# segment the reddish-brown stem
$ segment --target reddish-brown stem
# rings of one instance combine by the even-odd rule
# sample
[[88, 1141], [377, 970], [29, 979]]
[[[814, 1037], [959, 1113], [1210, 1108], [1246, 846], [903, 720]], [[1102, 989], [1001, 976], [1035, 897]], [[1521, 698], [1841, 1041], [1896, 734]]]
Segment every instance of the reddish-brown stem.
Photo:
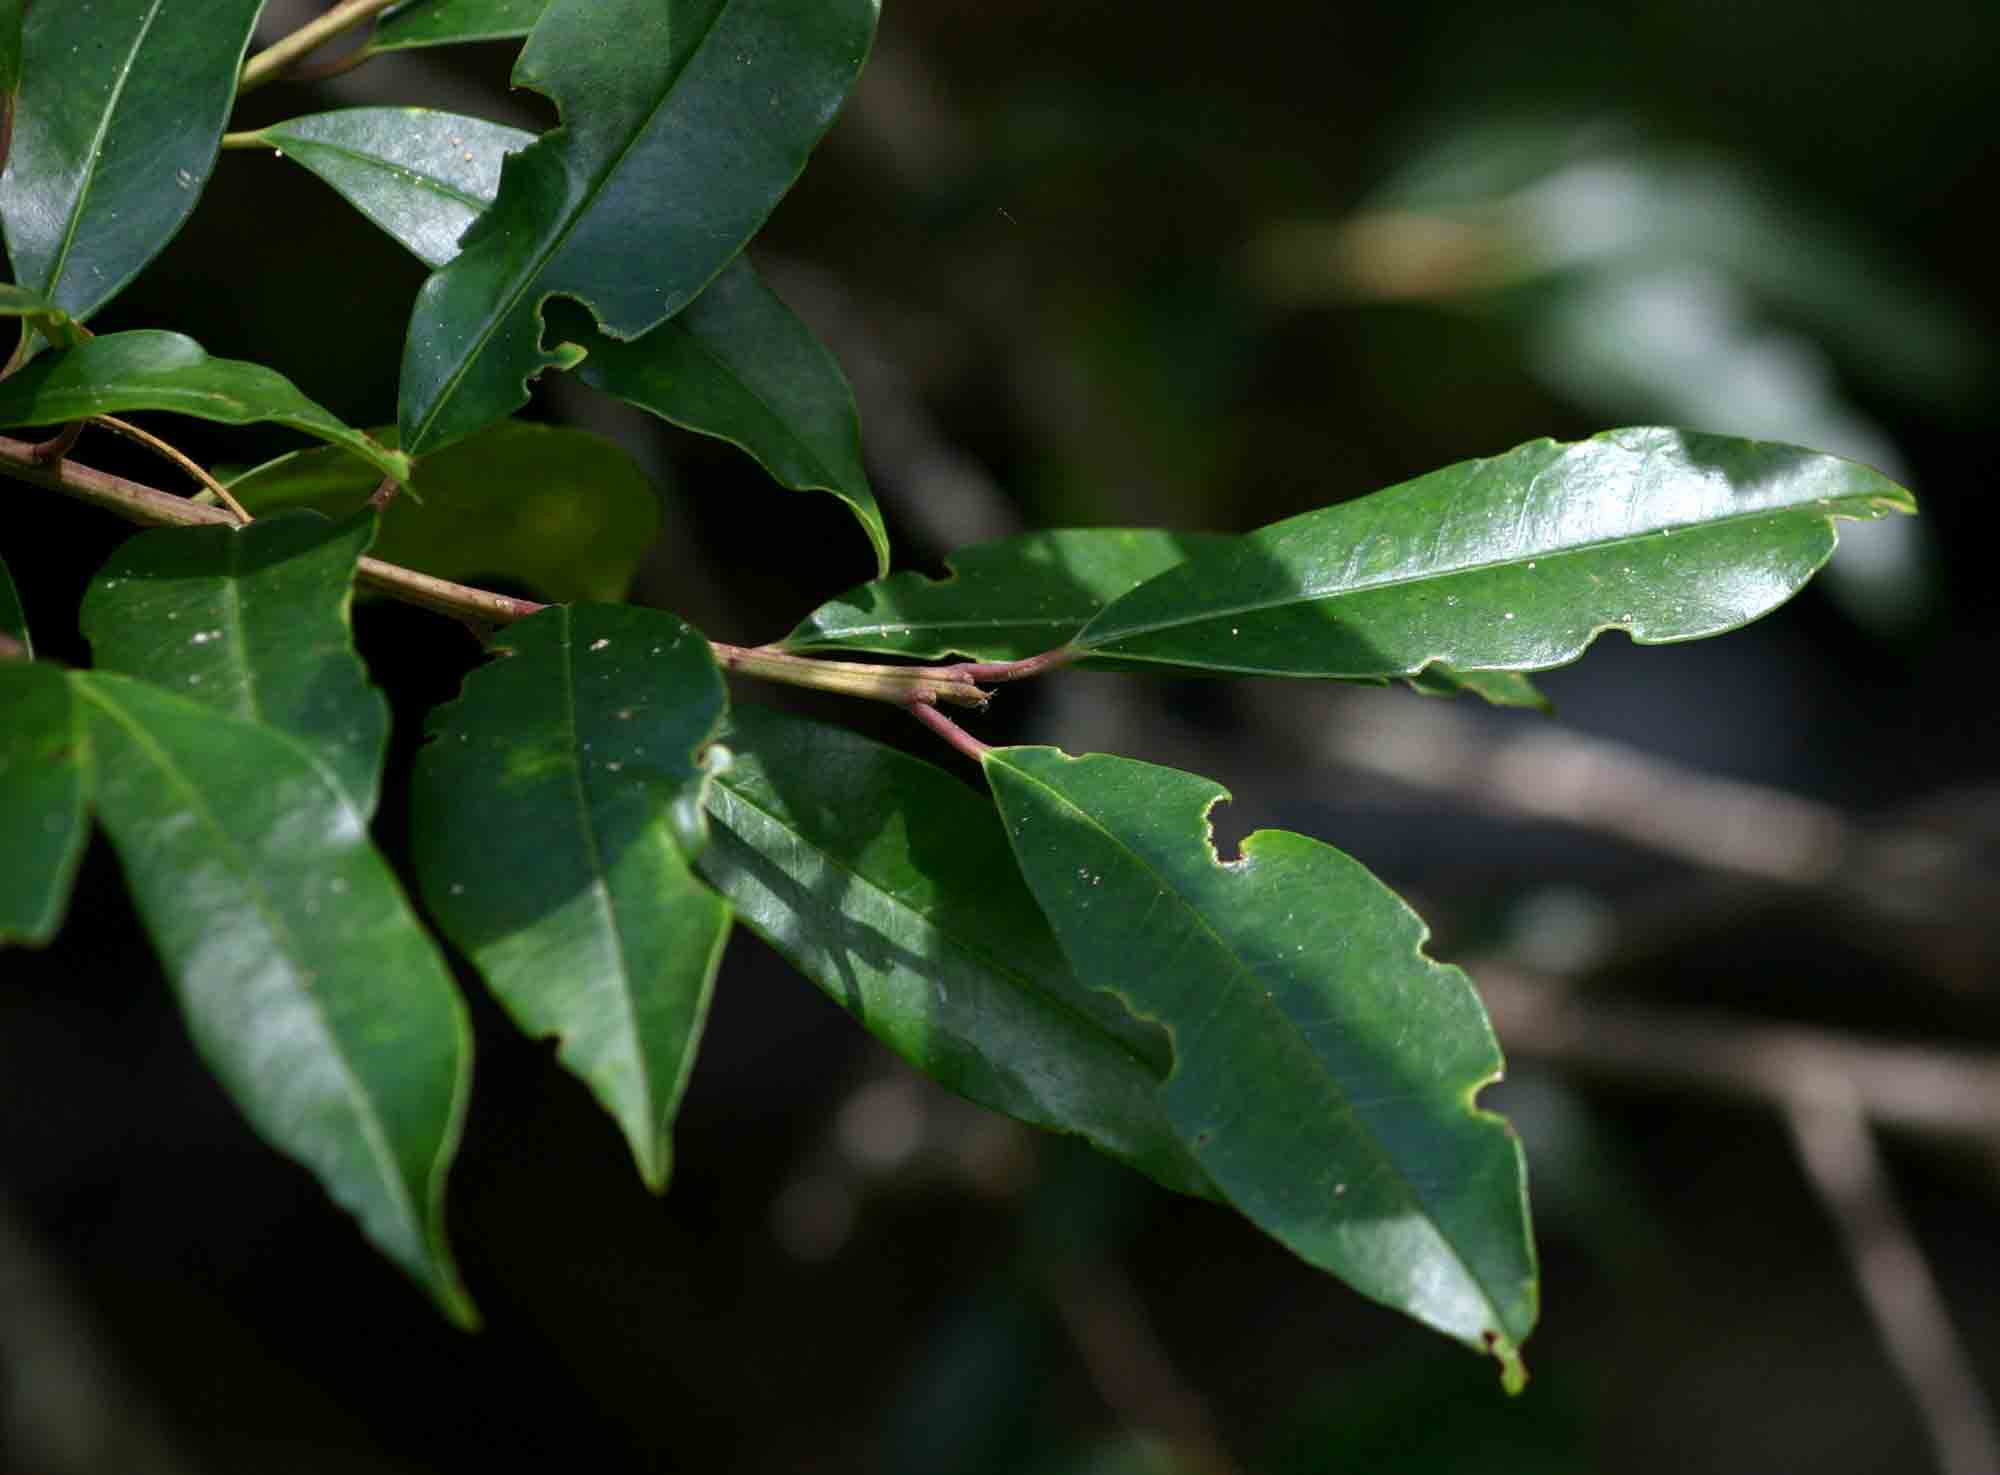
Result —
[[977, 663], [971, 662], [940, 668], [957, 678], [972, 682], [1006, 682], [1028, 678], [1065, 665], [1081, 656], [1084, 652], [1065, 646], [1017, 661]]
[[55, 435], [33, 447], [32, 454], [37, 461], [46, 464], [61, 461], [76, 444], [81, 435], [85, 421], [73, 421], [60, 428]]
[[368, 504], [379, 512], [385, 510], [394, 499], [402, 485], [394, 478], [385, 476], [368, 498]]
[[907, 708], [917, 720], [971, 761], [979, 763], [990, 749], [988, 745], [975, 738], [934, 705], [913, 700]]

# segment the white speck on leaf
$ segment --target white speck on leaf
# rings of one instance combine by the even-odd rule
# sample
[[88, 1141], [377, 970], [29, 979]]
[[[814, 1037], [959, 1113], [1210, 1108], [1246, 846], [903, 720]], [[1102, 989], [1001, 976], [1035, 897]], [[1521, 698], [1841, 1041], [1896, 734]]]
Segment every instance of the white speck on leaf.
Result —
[[592, 642], [588, 648], [592, 652], [600, 651], [608, 647], [609, 643], [608, 638], [601, 637]]

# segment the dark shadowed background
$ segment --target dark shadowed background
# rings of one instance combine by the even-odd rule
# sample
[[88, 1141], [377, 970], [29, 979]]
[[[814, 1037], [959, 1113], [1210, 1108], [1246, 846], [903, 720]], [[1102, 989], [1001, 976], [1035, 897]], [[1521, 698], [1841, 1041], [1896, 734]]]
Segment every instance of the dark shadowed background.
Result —
[[[452, 1234], [487, 1330], [453, 1332], [295, 1168], [259, 1145], [198, 1064], [100, 843], [58, 946], [0, 958], [0, 1475], [474, 1471], [1115, 1472], [1989, 1470], [2000, 1342], [1993, 1222], [2000, 1196], [2000, 816], [1990, 692], [1998, 278], [1988, 220], [2000, 15], [1989, 0], [1509, 5], [907, 0], [891, 6], [858, 95], [752, 254], [848, 368], [900, 563], [933, 570], [960, 544], [1039, 526], [1129, 523], [1239, 530], [1530, 439], [1654, 421], [1805, 443], [1877, 463], [1917, 491], [1924, 517], [1851, 536], [1832, 575], [1752, 630], [1698, 646], [1638, 649], [1616, 636], [1547, 682], [1554, 720], [1384, 692], [1062, 674], [1005, 693], [980, 735], [1122, 752], [1211, 774], [1236, 792], [1230, 824], [1300, 828], [1349, 850], [1408, 893], [1493, 1005], [1511, 1077], [1487, 1096], [1527, 1138], [1544, 1281], [1529, 1391], [1508, 1401], [1488, 1365], [1317, 1276], [1239, 1221], [927, 1088], [752, 938], [734, 942], [679, 1130], [671, 1192], [646, 1195], [608, 1118], [470, 986], [480, 1039], [473, 1116], [451, 1191]], [[267, 156], [226, 153], [195, 219], [99, 327], [167, 327], [276, 368], [352, 423], [388, 422], [416, 265], [303, 173]], [[618, 438], [658, 481], [668, 530], [634, 592], [728, 641], [766, 641], [872, 569], [840, 504], [776, 489], [745, 459], [558, 383], [532, 409]], [[504, 93], [511, 47], [388, 57], [331, 84], [274, 86], [247, 100], [237, 127], [363, 101], [411, 101], [546, 128], [541, 99]], [[377, 603], [356, 612], [361, 648], [396, 703], [398, 755], [478, 656], [449, 621]], [[73, 600], [125, 527], [13, 486], [0, 544], [32, 612]], [[292, 442], [186, 424], [185, 449], [239, 465]], [[839, 712], [872, 732], [957, 763], [897, 713]], [[48, 653], [82, 663], [79, 637], [41, 621]], [[378, 828], [400, 856], [403, 797], [392, 788]]]

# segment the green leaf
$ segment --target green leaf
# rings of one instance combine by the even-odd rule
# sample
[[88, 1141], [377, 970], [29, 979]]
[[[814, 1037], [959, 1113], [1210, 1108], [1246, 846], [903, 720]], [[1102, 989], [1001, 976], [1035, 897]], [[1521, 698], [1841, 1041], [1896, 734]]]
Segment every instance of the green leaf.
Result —
[[872, 581], [834, 599], [808, 615], [781, 643], [791, 651], [843, 650], [888, 653], [932, 661], [954, 656], [976, 661], [1021, 660], [1065, 645], [1107, 604], [1199, 551], [1215, 549], [1231, 541], [1219, 535], [1140, 529], [1059, 529], [962, 548], [945, 560], [950, 575], [941, 581], [910, 571]]
[[1865, 466], [1797, 448], [1658, 428], [1615, 430], [1570, 445], [1538, 440], [1495, 458], [1462, 463], [1360, 499], [1277, 523], [1171, 570], [1110, 605], [1076, 639], [1080, 649], [1129, 661], [1240, 673], [1353, 679], [1412, 675], [1437, 662], [1465, 675], [1483, 669], [1540, 670], [1573, 661], [1599, 632], [1617, 627], [1642, 644], [1694, 639], [1738, 628], [1787, 600], [1825, 563], [1837, 542], [1834, 517], [1868, 518], [1916, 509], [1910, 494]]
[[431, 268], [442, 266], [457, 254], [460, 237], [491, 203], [498, 191], [503, 160], [536, 142], [534, 133], [462, 115], [411, 107], [367, 107], [315, 114], [268, 126], [254, 135], [324, 180], [380, 228]]
[[45, 0], [27, 12], [18, 105], [4, 182], [0, 180], [0, 220], [18, 281], [81, 320], [110, 300], [168, 243], [191, 211], [214, 166], [237, 78], [263, 0], [216, 0], [194, 7], [169, 5], [166, 0]]
[[216, 710], [287, 733], [364, 819], [373, 815], [389, 726], [387, 702], [370, 684], [352, 643], [349, 615], [355, 566], [374, 535], [373, 517], [365, 511], [339, 526], [311, 513], [285, 513], [242, 527], [176, 528], [142, 533], [124, 542], [93, 581], [82, 606], [81, 624], [92, 645], [95, 666], [152, 682]]
[[0, 317], [17, 317], [28, 327], [40, 331], [49, 342], [58, 346], [65, 346], [82, 340], [87, 334], [69, 315], [39, 294], [10, 284], [0, 284]]
[[1476, 694], [1494, 706], [1535, 709], [1547, 713], [1553, 712], [1553, 704], [1528, 676], [1518, 671], [1488, 670], [1460, 672], [1441, 664], [1431, 664], [1404, 679], [1411, 688], [1424, 695], [1454, 697], [1464, 693]]
[[646, 1184], [663, 1190], [670, 1168], [670, 1129], [699, 1041], [732, 908], [697, 879], [691, 863], [705, 835], [700, 803], [709, 777], [697, 756], [713, 739], [726, 699], [704, 638], [672, 615], [631, 606], [552, 606], [508, 628], [495, 647], [505, 656], [469, 676], [461, 700], [434, 715], [416, 765], [413, 792], [413, 858], [426, 903], [449, 938], [468, 954], [518, 1025], [531, 1035], [556, 1035], [563, 1064], [586, 1082], [623, 1129]]
[[47, 943], [59, 929], [88, 833], [86, 806], [88, 747], [83, 721], [64, 671], [52, 665], [0, 660], [0, 942]]
[[[729, 440], [751, 454], [782, 484], [795, 490], [829, 490], [852, 506], [886, 571], [889, 550], [882, 519], [861, 463], [858, 424], [850, 390], [836, 362], [739, 255], [680, 315], [628, 344], [599, 333], [582, 313], [551, 318], [555, 330], [588, 350], [579, 378], [689, 430]], [[433, 267], [453, 258], [461, 235], [495, 195], [504, 157], [535, 142], [530, 133], [452, 114], [401, 108], [370, 108], [315, 115], [272, 126], [257, 135], [323, 178], [393, 238]]]
[[1462, 973], [1422, 955], [1427, 930], [1410, 908], [1352, 859], [1317, 841], [1279, 830], [1251, 834], [1236, 861], [1218, 861], [1207, 827], [1208, 812], [1227, 792], [1206, 779], [1113, 756], [1073, 758], [1047, 747], [990, 749], [984, 764], [1022, 872], [1079, 977], [1168, 1031], [1175, 1059], [1160, 1093], [1167, 1116], [1223, 1195], [1270, 1235], [1363, 1292], [1501, 1360], [1511, 1386], [1520, 1380], [1518, 1349], [1536, 1321], [1537, 1284], [1520, 1148], [1502, 1119], [1474, 1108], [1476, 1092], [1500, 1076], [1502, 1061], [1480, 1002]]
[[235, 426], [266, 421], [290, 426], [348, 450], [372, 464], [379, 473], [403, 482], [409, 475], [409, 460], [341, 422], [273, 370], [248, 362], [210, 357], [192, 338], [154, 329], [105, 334], [36, 360], [0, 382], [0, 426], [49, 425], [136, 410], [163, 410]]
[[765, 711], [738, 709], [726, 735], [735, 759], [708, 794], [715, 832], [701, 862], [704, 875], [734, 901], [743, 920], [891, 1049], [953, 1091], [1037, 1126], [1073, 1133], [1178, 1191], [1207, 1195], [1207, 1182], [1162, 1116], [1156, 1093], [1169, 1061], [1160, 1035], [1075, 979], [1016, 873], [993, 808], [966, 785], [934, 767], [836, 727]]
[[539, 20], [515, 68], [514, 82], [550, 96], [566, 123], [506, 164], [497, 201], [470, 234], [460, 255], [428, 280], [415, 306], [405, 355], [399, 415], [404, 447], [424, 455], [523, 404], [528, 380], [549, 365], [570, 366], [577, 351], [542, 349], [540, 306], [553, 293], [576, 297], [614, 338], [635, 339], [684, 308], [740, 250], [799, 172], [854, 80], [872, 37], [878, 7], [870, 0], [556, 0]]
[[410, 0], [385, 11], [365, 49], [372, 53], [409, 48], [473, 42], [518, 39], [527, 35], [549, 0]]
[[[505, 420], [425, 460], [422, 470], [423, 501], [398, 496], [383, 512], [375, 556], [458, 582], [497, 577], [519, 580], [548, 600], [620, 600], [659, 531], [658, 497], [645, 475], [624, 450], [601, 437], [578, 430]], [[345, 516], [364, 503], [376, 483], [371, 471], [334, 449], [313, 449], [273, 460], [230, 483], [232, 492], [258, 516], [282, 507], [310, 507], [332, 516]]]
[[628, 344], [591, 330], [575, 337], [588, 352], [576, 372], [585, 383], [689, 430], [727, 440], [753, 456], [779, 483], [793, 490], [826, 490], [850, 506], [876, 552], [878, 571], [886, 574], [891, 561], [887, 533], [862, 462], [858, 418], [850, 388], [836, 360], [739, 255], [677, 316]]
[[309, 1168], [385, 1254], [426, 1287], [454, 1319], [469, 1325], [474, 1317], [445, 1245], [442, 1214], [446, 1171], [459, 1137], [469, 1085], [471, 1043], [467, 1017], [441, 958], [369, 840], [364, 817], [291, 738], [130, 678], [95, 671], [71, 677], [91, 728], [98, 812], [120, 858], [143, 920], [174, 984], [196, 1045], [220, 1082], [265, 1139]]
[[20, 645], [24, 656], [31, 658], [33, 654], [33, 645], [20, 598], [4, 561], [0, 561], [0, 634], [10, 637]]

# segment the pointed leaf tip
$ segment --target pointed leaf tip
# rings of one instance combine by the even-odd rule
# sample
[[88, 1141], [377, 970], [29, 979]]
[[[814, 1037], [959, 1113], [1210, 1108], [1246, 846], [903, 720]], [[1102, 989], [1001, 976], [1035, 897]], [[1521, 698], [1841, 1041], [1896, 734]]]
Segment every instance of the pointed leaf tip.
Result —
[[725, 694], [705, 641], [681, 620], [652, 609], [584, 604], [552, 607], [507, 628], [500, 645], [509, 655], [472, 673], [459, 700], [433, 714], [413, 780], [413, 858], [425, 899], [446, 935], [467, 953], [517, 1025], [531, 1035], [557, 1037], [560, 1061], [586, 1084], [622, 1128], [646, 1185], [663, 1191], [671, 1168], [671, 1125], [695, 1057], [733, 911], [693, 873], [687, 847], [700, 839], [697, 815], [710, 776], [697, 755], [712, 741], [724, 710]]
[[[460, 255], [436, 272], [420, 292], [408, 335], [399, 408], [403, 444], [414, 454], [427, 454], [525, 402], [527, 382], [555, 361], [542, 347], [542, 305], [555, 294], [575, 298], [614, 339], [637, 339], [689, 305], [741, 249], [792, 183], [849, 90], [872, 40], [877, 14], [872, 0], [554, 0], [539, 18], [515, 68], [514, 81], [552, 98], [564, 124], [506, 163], [495, 203], [465, 237]], [[748, 115], [759, 119], [755, 130], [736, 126]]]
[[1502, 1120], [1471, 1105], [1478, 1088], [1497, 1077], [1502, 1062], [1482, 1007], [1462, 972], [1423, 955], [1426, 928], [1402, 900], [1339, 850], [1285, 831], [1257, 831], [1231, 862], [1219, 861], [1210, 843], [1207, 813], [1226, 791], [1195, 776], [1102, 754], [1074, 759], [1051, 748], [991, 749], [984, 765], [1022, 872], [1080, 979], [1168, 1031], [1175, 1057], [1160, 1094], [1172, 1124], [1226, 1198], [1268, 1234], [1358, 1289], [1483, 1351], [1518, 1346], [1536, 1320], [1536, 1276], [1520, 1147]]
[[1241, 673], [1345, 679], [1408, 678], [1437, 663], [1459, 672], [1541, 670], [1571, 662], [1604, 630], [1622, 629], [1641, 644], [1691, 640], [1738, 628], [1790, 599], [1825, 562], [1838, 542], [1833, 520], [1915, 511], [1911, 494], [1864, 465], [1794, 447], [1663, 428], [1616, 430], [1571, 444], [1540, 440], [1493, 458], [1462, 463], [1383, 491], [1266, 527], [1169, 571], [1107, 607], [1076, 640], [1088, 652], [1131, 662]]

